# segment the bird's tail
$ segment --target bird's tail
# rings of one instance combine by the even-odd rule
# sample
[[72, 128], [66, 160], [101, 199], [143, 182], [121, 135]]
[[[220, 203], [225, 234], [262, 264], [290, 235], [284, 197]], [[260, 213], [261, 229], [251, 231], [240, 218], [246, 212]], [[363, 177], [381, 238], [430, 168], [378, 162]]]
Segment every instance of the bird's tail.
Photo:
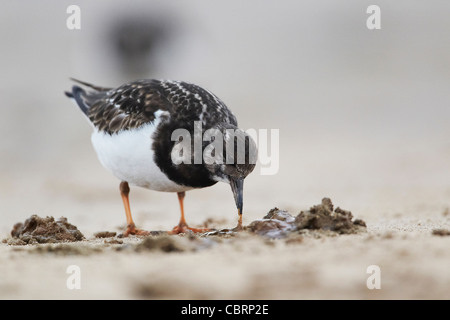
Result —
[[84, 97], [86, 92], [81, 87], [77, 86], [73, 86], [71, 92], [66, 91], [65, 94], [68, 97], [74, 100], [78, 106], [85, 115], [88, 115], [88, 109], [89, 109], [85, 102], [83, 98]]
[[[89, 106], [86, 100], [90, 100], [87, 96], [95, 96], [97, 94], [87, 93], [82, 87], [74, 85], [71, 92], [66, 91], [65, 94], [68, 97], [74, 100], [83, 113], [86, 115], [88, 114]], [[69, 78], [73, 81], [90, 88], [101, 94], [102, 93], [110, 90], [112, 88], [107, 88], [101, 87], [82, 81], [73, 78]]]

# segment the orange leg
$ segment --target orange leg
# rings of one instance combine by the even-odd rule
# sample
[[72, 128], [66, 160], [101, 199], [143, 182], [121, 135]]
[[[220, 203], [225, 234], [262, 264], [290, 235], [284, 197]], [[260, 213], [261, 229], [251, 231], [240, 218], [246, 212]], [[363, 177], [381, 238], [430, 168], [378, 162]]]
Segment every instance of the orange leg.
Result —
[[188, 226], [185, 220], [184, 211], [184, 202], [185, 192], [179, 192], [177, 193], [180, 206], [181, 214], [181, 216], [179, 224], [170, 231], [169, 234], [174, 234], [185, 233], [189, 230], [195, 233], [211, 231], [207, 228], [192, 228]]
[[237, 226], [232, 230], [235, 231], [240, 231], [244, 230], [242, 223], [242, 214], [240, 210], [238, 208], [238, 222]]
[[149, 235], [149, 232], [142, 230], [136, 228], [134, 222], [132, 218], [129, 201], [129, 195], [130, 189], [128, 184], [125, 180], [120, 183], [120, 191], [124, 206], [126, 215], [127, 223], [127, 228], [125, 232], [123, 234], [124, 238], [131, 234], [132, 235]]

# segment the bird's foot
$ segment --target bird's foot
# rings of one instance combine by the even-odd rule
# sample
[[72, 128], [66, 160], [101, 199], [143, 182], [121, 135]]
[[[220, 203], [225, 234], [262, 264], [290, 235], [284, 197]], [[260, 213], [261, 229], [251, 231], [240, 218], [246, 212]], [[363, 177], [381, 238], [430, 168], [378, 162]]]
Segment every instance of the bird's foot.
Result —
[[174, 227], [171, 231], [168, 232], [169, 235], [184, 233], [190, 232], [197, 233], [202, 233], [211, 231], [211, 229], [207, 228], [194, 228], [190, 227], [185, 224], [179, 224], [179, 225]]
[[230, 230], [234, 232], [239, 232], [244, 230], [245, 229], [243, 225], [241, 224], [243, 223], [238, 223], [236, 227]]
[[243, 223], [238, 223], [238, 225], [234, 228], [229, 229], [229, 228], [217, 230], [212, 229], [211, 231], [206, 234], [206, 235], [210, 236], [215, 235], [236, 235], [237, 233], [245, 230], [245, 227], [241, 224]]
[[150, 234], [150, 232], [140, 229], [136, 228], [134, 224], [134, 223], [128, 225], [126, 230], [122, 235], [123, 237], [127, 237], [130, 235], [146, 236]]

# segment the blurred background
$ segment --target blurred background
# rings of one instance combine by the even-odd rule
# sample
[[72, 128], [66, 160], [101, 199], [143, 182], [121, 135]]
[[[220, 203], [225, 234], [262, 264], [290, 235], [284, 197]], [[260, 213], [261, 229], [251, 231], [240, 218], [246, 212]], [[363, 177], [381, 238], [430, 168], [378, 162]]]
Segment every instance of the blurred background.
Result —
[[[367, 8], [373, 1], [275, 1], [261, 0], [235, 1], [180, 0], [162, 1], [56, 1], [6, 0], [0, 4], [0, 137], [0, 234], [2, 238], [8, 234], [14, 224], [33, 215], [65, 216], [87, 234], [124, 225], [125, 217], [119, 192], [119, 181], [101, 166], [90, 143], [91, 128], [79, 110], [62, 93], [72, 87], [69, 76], [102, 86], [113, 87], [138, 78], [152, 78], [182, 80], [198, 84], [214, 92], [233, 110], [243, 129], [280, 129], [279, 170], [276, 175], [262, 176], [258, 167], [246, 181], [244, 200], [244, 224], [261, 217], [275, 205], [296, 212], [319, 202], [324, 195], [369, 223], [404, 213], [414, 216], [424, 211], [441, 212], [450, 202], [450, 143], [449, 139], [450, 99], [450, 26], [448, 1], [419, 2], [379, 0], [375, 3], [381, 7], [381, 30], [367, 30]], [[136, 223], [146, 230], [170, 229], [178, 222], [179, 210], [175, 195], [133, 188], [130, 201]], [[211, 188], [189, 192], [185, 202], [188, 222], [196, 226], [208, 218], [224, 219], [223, 226], [234, 226], [237, 216], [231, 191], [227, 185], [219, 184]], [[81, 30], [68, 30], [66, 8], [73, 3], [81, 8]]]

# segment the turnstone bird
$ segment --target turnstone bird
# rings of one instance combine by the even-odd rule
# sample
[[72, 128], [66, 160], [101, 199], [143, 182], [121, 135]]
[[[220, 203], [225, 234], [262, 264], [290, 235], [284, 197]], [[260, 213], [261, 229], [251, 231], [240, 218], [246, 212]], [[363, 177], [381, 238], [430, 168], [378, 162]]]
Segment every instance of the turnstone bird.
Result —
[[[196, 85], [180, 81], [158, 80], [139, 80], [130, 82], [115, 88], [104, 88], [74, 79], [72, 80], [90, 89], [84, 89], [77, 85], [73, 86], [71, 92], [64, 92], [68, 97], [73, 99], [92, 125], [94, 129], [91, 140], [95, 150], [102, 165], [120, 179], [120, 191], [124, 206], [127, 220], [127, 228], [123, 235], [147, 235], [147, 231], [136, 228], [131, 213], [129, 201], [130, 185], [158, 191], [177, 193], [181, 212], [180, 223], [169, 232], [173, 234], [190, 231], [203, 232], [209, 229], [190, 228], [185, 221], [183, 201], [187, 190], [212, 186], [219, 181], [230, 183], [238, 213], [237, 231], [242, 229], [243, 199], [243, 181], [254, 170], [256, 159], [256, 145], [250, 136], [238, 128], [236, 118], [223, 102], [212, 93]], [[175, 150], [176, 146], [180, 146], [182, 139], [173, 139], [173, 134], [178, 128], [192, 135], [197, 135], [199, 126], [203, 135], [209, 129], [218, 130], [224, 146], [231, 142], [244, 142], [244, 149], [239, 149], [232, 143], [232, 149], [213, 150], [208, 157], [224, 161], [198, 161], [195, 157], [198, 153]], [[200, 149], [201, 155], [206, 157], [206, 149], [211, 141], [201, 135]], [[173, 161], [175, 151], [183, 157], [184, 161]], [[189, 146], [194, 146], [197, 142], [186, 139]]]

